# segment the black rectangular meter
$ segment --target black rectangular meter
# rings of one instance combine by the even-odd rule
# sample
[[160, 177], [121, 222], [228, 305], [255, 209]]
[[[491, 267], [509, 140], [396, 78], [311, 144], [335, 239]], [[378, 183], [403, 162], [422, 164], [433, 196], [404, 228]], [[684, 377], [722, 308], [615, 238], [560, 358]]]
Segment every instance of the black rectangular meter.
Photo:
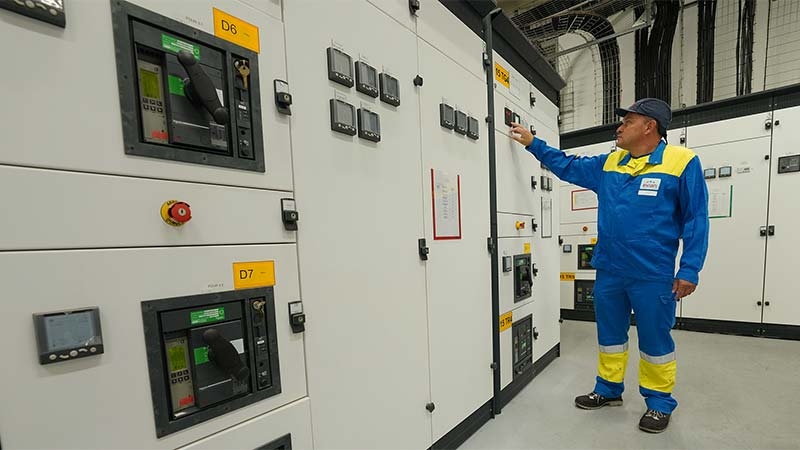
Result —
[[352, 59], [349, 55], [342, 51], [333, 47], [329, 47], [327, 51], [328, 77], [330, 80], [347, 87], [353, 87], [354, 83], [353, 72], [353, 66]]
[[454, 108], [444, 103], [440, 103], [440, 125], [443, 127], [451, 130], [454, 129], [455, 123], [455, 113]]
[[122, 0], [111, 0], [113, 26], [124, 143], [126, 154], [261, 172], [265, 171], [258, 54], [250, 50]]
[[356, 83], [356, 87], [357, 91], [361, 92], [371, 97], [375, 98], [379, 96], [378, 75], [376, 69], [363, 61], [358, 61], [355, 63]]
[[472, 140], [477, 140], [479, 137], [479, 123], [478, 119], [472, 117], [468, 117], [467, 134], [468, 137], [474, 139]]
[[280, 393], [281, 388], [273, 288], [266, 287], [141, 302], [151, 390], [157, 437], [162, 437]]
[[380, 96], [381, 101], [394, 106], [399, 106], [400, 100], [399, 83], [397, 79], [385, 73], [381, 73], [379, 78]]
[[380, 116], [376, 113], [364, 108], [358, 108], [358, 123], [359, 137], [374, 142], [379, 142], [381, 139]]
[[454, 129], [458, 134], [466, 135], [468, 126], [467, 120], [467, 116], [464, 112], [460, 111], [455, 111], [455, 122]]
[[66, 27], [64, 0], [0, 0], [0, 8], [6, 9], [17, 13], [23, 15], [64, 28]]
[[99, 309], [96, 306], [78, 309], [64, 310], [33, 314], [33, 319], [38, 351], [39, 361], [42, 365], [102, 354], [104, 350], [99, 313]]
[[356, 126], [356, 112], [354, 106], [341, 100], [335, 99], [331, 99], [329, 103], [330, 105], [331, 130], [351, 136], [355, 135], [357, 131]]

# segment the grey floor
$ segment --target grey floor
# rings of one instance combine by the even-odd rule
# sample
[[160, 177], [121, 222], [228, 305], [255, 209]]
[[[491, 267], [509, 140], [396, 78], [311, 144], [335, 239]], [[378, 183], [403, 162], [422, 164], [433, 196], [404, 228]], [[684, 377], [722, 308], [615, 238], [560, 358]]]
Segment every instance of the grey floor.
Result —
[[625, 381], [624, 405], [592, 411], [580, 410], [574, 406], [573, 397], [592, 391], [597, 362], [595, 324], [591, 322], [564, 321], [561, 330], [561, 356], [540, 374], [493, 419], [488, 422], [459, 448], [466, 449], [728, 449], [800, 449], [800, 342], [680, 331], [673, 331], [678, 361], [677, 380], [674, 395], [679, 404], [666, 431], [660, 434], [648, 434], [637, 430], [638, 420], [645, 410], [644, 403], [638, 392], [638, 357], [636, 327], [630, 327], [630, 353]]

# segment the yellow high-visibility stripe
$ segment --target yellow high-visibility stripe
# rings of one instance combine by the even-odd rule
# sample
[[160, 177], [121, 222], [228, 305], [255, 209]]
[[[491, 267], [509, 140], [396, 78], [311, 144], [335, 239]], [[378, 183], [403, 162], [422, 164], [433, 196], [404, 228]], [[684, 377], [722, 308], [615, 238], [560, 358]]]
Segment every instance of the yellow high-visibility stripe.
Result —
[[646, 158], [630, 158], [626, 165], [620, 165], [620, 162], [630, 153], [626, 150], [619, 150], [611, 153], [608, 157], [604, 165], [603, 170], [607, 172], [614, 172], [626, 174], [633, 176], [658, 173], [666, 174], [680, 177], [688, 163], [695, 157], [695, 153], [687, 148], [677, 146], [667, 145], [664, 150], [661, 164], [649, 164], [649, 156]]
[[598, 375], [605, 380], [616, 383], [622, 383], [624, 379], [628, 356], [628, 350], [621, 353], [606, 353], [600, 352], [598, 362]]
[[667, 393], [671, 393], [675, 385], [677, 362], [673, 360], [664, 364], [654, 364], [644, 359], [640, 359], [639, 368], [639, 384], [643, 387], [655, 391]]

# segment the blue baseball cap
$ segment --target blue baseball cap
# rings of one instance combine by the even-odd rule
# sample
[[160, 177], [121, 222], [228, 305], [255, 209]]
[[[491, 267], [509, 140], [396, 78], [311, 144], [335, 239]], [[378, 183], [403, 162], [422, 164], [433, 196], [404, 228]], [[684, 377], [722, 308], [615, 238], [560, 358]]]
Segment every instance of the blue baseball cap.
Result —
[[658, 124], [658, 131], [662, 136], [666, 136], [666, 131], [672, 119], [672, 113], [669, 105], [665, 102], [659, 99], [653, 98], [645, 98], [637, 101], [628, 108], [617, 108], [615, 112], [618, 116], [623, 117], [630, 112], [643, 115], [656, 120]]

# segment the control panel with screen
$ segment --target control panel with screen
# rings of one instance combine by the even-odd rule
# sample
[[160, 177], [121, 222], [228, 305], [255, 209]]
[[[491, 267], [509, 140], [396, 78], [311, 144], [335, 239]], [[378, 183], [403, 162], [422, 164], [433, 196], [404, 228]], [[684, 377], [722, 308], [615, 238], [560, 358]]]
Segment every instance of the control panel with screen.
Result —
[[125, 1], [112, 1], [112, 15], [124, 144], [126, 154], [260, 172], [265, 172], [258, 56], [255, 52]]
[[97, 306], [83, 309], [65, 310], [33, 314], [34, 325], [40, 364], [50, 364], [104, 353], [99, 311]]
[[266, 398], [279, 394], [281, 387], [273, 287], [264, 287], [141, 302], [151, 390], [157, 437], [162, 437]]

